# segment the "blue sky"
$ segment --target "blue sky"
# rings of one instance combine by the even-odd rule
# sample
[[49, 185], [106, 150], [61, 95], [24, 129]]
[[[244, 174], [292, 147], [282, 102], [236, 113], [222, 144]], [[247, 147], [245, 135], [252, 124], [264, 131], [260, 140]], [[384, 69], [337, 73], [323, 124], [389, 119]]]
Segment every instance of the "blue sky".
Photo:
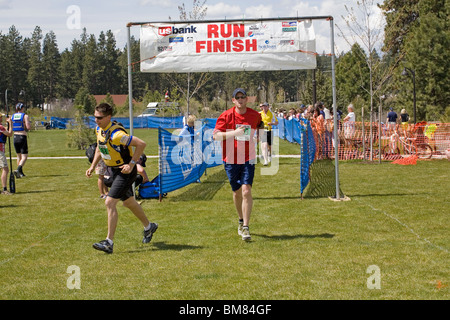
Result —
[[[35, 27], [40, 26], [44, 35], [51, 30], [55, 33], [60, 51], [68, 47], [74, 39], [79, 39], [82, 29], [86, 28], [88, 34], [94, 34], [97, 38], [101, 31], [112, 30], [116, 37], [117, 45], [120, 49], [126, 45], [126, 23], [134, 22], [167, 21], [170, 16], [172, 20], [179, 21], [179, 14], [178, 5], [185, 3], [188, 12], [192, 7], [192, 0], [129, 0], [125, 1], [87, 0], [78, 1], [54, 0], [0, 0], [0, 30], [2, 34], [8, 33], [9, 28], [14, 25], [24, 37], [30, 37]], [[253, 1], [221, 0], [207, 0], [206, 4], [208, 8], [206, 19], [261, 18], [308, 16], [327, 16], [332, 15], [339, 26], [346, 27], [341, 17], [346, 15], [345, 4], [349, 8], [357, 8], [356, 0], [257, 0]], [[330, 22], [315, 21], [314, 25], [317, 39], [316, 48], [319, 53], [330, 53]], [[348, 51], [348, 45], [335, 27], [335, 52]], [[134, 26], [131, 30], [133, 35], [139, 37], [139, 28]]]

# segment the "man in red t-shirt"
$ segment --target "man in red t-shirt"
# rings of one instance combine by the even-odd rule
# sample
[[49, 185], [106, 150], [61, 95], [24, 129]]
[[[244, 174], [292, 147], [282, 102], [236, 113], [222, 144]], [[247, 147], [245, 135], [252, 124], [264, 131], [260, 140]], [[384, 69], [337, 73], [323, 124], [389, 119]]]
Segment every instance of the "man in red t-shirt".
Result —
[[233, 199], [239, 218], [239, 223], [238, 234], [246, 241], [252, 240], [248, 229], [253, 202], [251, 191], [254, 175], [256, 156], [256, 151], [255, 147], [258, 137], [258, 131], [262, 122], [260, 113], [252, 109], [247, 107], [248, 98], [245, 89], [239, 88], [233, 92], [232, 100], [235, 106], [222, 113], [217, 120], [213, 135], [214, 139], [222, 142], [222, 157], [224, 162], [224, 166], [233, 192]]

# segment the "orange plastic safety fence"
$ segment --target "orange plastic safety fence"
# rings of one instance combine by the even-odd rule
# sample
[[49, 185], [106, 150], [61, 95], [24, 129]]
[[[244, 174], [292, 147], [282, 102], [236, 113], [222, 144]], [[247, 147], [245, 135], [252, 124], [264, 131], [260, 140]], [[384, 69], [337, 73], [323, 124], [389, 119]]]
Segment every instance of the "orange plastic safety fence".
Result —
[[[412, 161], [415, 157], [409, 156], [416, 156], [420, 159], [442, 158], [446, 158], [446, 152], [450, 147], [450, 123], [432, 123], [422, 122], [415, 124], [403, 124], [391, 125], [381, 124], [381, 129], [378, 123], [346, 122], [348, 123], [339, 123], [338, 134], [338, 154], [340, 160], [362, 159], [369, 160], [378, 160], [381, 154], [381, 160], [399, 160], [408, 157]], [[316, 144], [316, 152], [315, 159], [335, 158], [335, 147], [333, 127], [331, 121], [318, 124], [313, 121], [312, 124], [313, 133]]]
[[393, 164], [408, 165], [413, 165], [417, 164], [418, 156], [416, 155], [410, 155], [412, 156], [407, 156], [409, 157], [399, 159], [392, 162]]

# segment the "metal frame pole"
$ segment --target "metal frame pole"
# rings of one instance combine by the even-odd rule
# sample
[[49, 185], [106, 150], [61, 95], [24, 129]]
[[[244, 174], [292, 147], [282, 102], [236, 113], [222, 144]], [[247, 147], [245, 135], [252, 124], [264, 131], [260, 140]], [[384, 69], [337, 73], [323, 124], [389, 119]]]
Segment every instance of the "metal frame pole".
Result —
[[133, 97], [132, 84], [132, 80], [131, 49], [131, 25], [127, 25], [127, 48], [128, 70], [128, 88], [129, 94], [128, 92], [129, 100], [129, 110], [130, 130], [130, 134], [133, 135]]
[[335, 151], [335, 169], [336, 191], [336, 200], [340, 200], [339, 181], [339, 152], [338, 133], [337, 110], [336, 91], [335, 68], [335, 62], [334, 39], [334, 20], [331, 16], [329, 19], [330, 23], [331, 50], [332, 74], [332, 89], [333, 101], [334, 129]]

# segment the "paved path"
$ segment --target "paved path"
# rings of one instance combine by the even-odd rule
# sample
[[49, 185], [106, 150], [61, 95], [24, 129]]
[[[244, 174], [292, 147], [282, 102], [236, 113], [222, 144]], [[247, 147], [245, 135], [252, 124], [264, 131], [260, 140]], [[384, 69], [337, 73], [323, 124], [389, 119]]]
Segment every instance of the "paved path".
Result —
[[[59, 156], [57, 157], [28, 157], [28, 160], [39, 159], [87, 159], [87, 157], [85, 156]], [[276, 155], [272, 157], [287, 158], [300, 158], [300, 155]], [[157, 158], [160, 156], [155, 155], [151, 156], [147, 155], [147, 158]], [[14, 159], [18, 159], [15, 157], [11, 158]]]

